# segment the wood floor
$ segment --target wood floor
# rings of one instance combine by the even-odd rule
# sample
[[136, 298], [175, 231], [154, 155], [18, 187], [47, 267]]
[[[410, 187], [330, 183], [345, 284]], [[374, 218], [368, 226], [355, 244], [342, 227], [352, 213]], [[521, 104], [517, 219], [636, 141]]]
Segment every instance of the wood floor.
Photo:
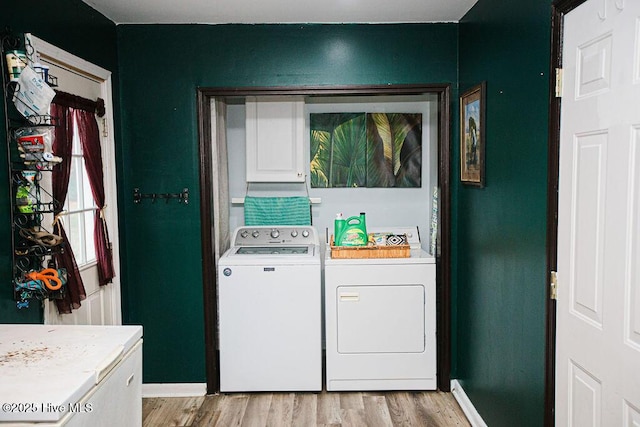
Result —
[[267, 393], [226, 394], [187, 398], [143, 398], [143, 427], [159, 426], [272, 426], [276, 427], [297, 426], [363, 426], [367, 427], [390, 426], [471, 426], [451, 393], [434, 392], [373, 392]]

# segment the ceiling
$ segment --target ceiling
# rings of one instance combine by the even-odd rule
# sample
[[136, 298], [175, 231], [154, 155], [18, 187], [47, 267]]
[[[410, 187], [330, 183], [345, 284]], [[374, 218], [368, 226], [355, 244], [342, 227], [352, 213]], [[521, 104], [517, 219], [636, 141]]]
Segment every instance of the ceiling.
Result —
[[478, 0], [241, 0], [82, 0], [117, 24], [193, 23], [206, 24], [216, 24], [239, 23], [246, 24], [269, 23], [413, 23], [436, 22], [458, 22]]

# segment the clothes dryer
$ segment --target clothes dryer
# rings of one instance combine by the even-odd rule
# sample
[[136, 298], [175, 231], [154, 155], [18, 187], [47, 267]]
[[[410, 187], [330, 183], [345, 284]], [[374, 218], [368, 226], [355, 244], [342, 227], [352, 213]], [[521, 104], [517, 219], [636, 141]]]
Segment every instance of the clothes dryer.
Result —
[[436, 373], [436, 312], [435, 259], [421, 248], [418, 227], [387, 227], [368, 231], [395, 234], [406, 234], [411, 248], [409, 257], [401, 258], [335, 259], [331, 257], [331, 250], [327, 249], [324, 260], [325, 285], [326, 373], [326, 386], [328, 391], [347, 390], [429, 390], [437, 388]]

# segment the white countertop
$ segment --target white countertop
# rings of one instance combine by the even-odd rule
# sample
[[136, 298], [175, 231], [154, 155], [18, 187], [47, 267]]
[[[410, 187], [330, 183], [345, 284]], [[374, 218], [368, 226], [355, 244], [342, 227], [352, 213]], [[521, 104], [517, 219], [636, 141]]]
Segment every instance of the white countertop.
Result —
[[118, 362], [142, 337], [142, 326], [20, 325], [1, 324], [0, 329], [0, 404], [32, 405], [28, 411], [26, 406], [22, 410], [0, 410], [0, 421], [17, 421], [21, 420], [56, 421], [66, 413], [47, 410], [47, 405], [66, 405], [76, 403], [110, 371]]

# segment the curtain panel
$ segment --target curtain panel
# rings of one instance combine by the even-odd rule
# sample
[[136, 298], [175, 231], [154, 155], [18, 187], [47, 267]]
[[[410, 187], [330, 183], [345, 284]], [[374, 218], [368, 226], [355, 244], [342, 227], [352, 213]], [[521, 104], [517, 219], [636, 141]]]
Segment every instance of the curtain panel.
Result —
[[[51, 115], [57, 118], [58, 125], [54, 128], [53, 152], [63, 158], [63, 162], [54, 166], [52, 175], [54, 199], [60, 202], [54, 208], [54, 232], [64, 238], [68, 242], [67, 236], [60, 218], [67, 195], [71, 169], [71, 163], [74, 132], [74, 123], [83, 152], [87, 174], [89, 180], [96, 209], [94, 216], [94, 240], [96, 253], [99, 283], [101, 286], [110, 283], [115, 276], [111, 246], [104, 214], [105, 204], [105, 192], [103, 176], [103, 167], [99, 131], [95, 115], [101, 117], [105, 115], [104, 100], [93, 101], [74, 95], [57, 91], [51, 106]], [[67, 291], [63, 299], [55, 301], [60, 314], [67, 314], [81, 306], [81, 301], [86, 298], [86, 293], [72, 249], [68, 243], [61, 252], [56, 254], [54, 258], [59, 267], [66, 268], [68, 274]]]
[[[52, 116], [57, 118], [58, 125], [54, 129], [54, 140], [52, 146], [53, 152], [58, 156], [62, 157], [63, 161], [53, 167], [52, 176], [53, 197], [58, 203], [54, 203], [54, 233], [60, 236], [68, 243], [68, 239], [60, 218], [67, 195], [71, 168], [71, 160], [74, 132], [73, 119], [71, 109], [53, 102], [50, 111]], [[65, 268], [68, 274], [67, 287], [64, 298], [55, 300], [59, 313], [68, 315], [74, 309], [78, 309], [81, 305], [81, 301], [86, 299], [86, 293], [71, 246], [67, 243], [62, 250], [54, 254], [54, 260], [59, 268]]]
[[84, 159], [94, 201], [97, 207], [94, 217], [94, 238], [98, 269], [99, 285], [103, 286], [111, 282], [114, 276], [111, 246], [109, 240], [107, 227], [103, 212], [105, 207], [105, 193], [103, 175], [103, 167], [98, 126], [93, 112], [75, 109], [73, 113], [78, 132], [78, 136], [82, 146]]
[[222, 101], [211, 99], [211, 105], [212, 158], [211, 160], [213, 181], [218, 184], [213, 186], [213, 205], [214, 245], [214, 258], [216, 266], [220, 257], [230, 246], [229, 223], [229, 193], [227, 148], [226, 125], [226, 104]]

